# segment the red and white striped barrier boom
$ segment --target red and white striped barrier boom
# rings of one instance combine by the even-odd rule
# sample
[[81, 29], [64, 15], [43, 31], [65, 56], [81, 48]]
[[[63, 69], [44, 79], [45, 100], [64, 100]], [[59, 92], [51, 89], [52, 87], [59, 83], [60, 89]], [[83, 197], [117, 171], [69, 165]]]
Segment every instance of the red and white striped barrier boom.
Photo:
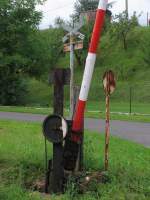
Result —
[[92, 77], [96, 59], [96, 53], [98, 46], [101, 34], [103, 27], [108, 0], [100, 0], [99, 2], [98, 9], [96, 14], [96, 18], [94, 27], [90, 44], [88, 55], [86, 60], [85, 69], [82, 82], [81, 88], [78, 101], [77, 104], [76, 110], [73, 119], [73, 123], [72, 130], [75, 132], [80, 132], [82, 129], [84, 117], [84, 112], [87, 99], [89, 90], [91, 83]]

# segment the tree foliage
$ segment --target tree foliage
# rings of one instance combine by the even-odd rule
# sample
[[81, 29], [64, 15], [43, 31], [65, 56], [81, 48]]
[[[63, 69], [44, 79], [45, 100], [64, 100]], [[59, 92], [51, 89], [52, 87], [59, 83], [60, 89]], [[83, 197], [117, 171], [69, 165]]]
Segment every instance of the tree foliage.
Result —
[[48, 74], [50, 70], [51, 69], [55, 67], [59, 57], [61, 57], [63, 54], [63, 47], [62, 38], [64, 34], [64, 31], [60, 28], [49, 28], [51, 29], [42, 30], [38, 30], [32, 34], [32, 35], [29, 40], [29, 45], [27, 51], [26, 49], [27, 54], [30, 59], [28, 66], [30, 67], [25, 68], [25, 73], [27, 73], [31, 76], [33, 76], [37, 78], [47, 77]]
[[138, 26], [138, 19], [136, 15], [136, 13], [134, 13], [134, 15], [129, 19], [127, 16], [126, 12], [122, 12], [124, 13], [120, 13], [120, 14], [115, 16], [114, 19], [113, 23], [111, 24], [110, 35], [117, 40], [119, 39], [122, 42], [124, 50], [127, 50], [128, 46], [128, 36], [131, 31], [132, 31], [135, 26]]
[[142, 42], [141, 49], [143, 53], [143, 58], [148, 67], [150, 68], [150, 30], [148, 27], [147, 30], [144, 30], [145, 32], [144, 36], [141, 38], [142, 41], [141, 44]]
[[36, 11], [35, 7], [38, 3], [42, 3], [42, 1], [36, 0], [6, 0], [4, 1], [0, 1], [0, 89], [1, 87], [0, 96], [0, 103], [5, 104], [15, 104], [20, 101], [18, 94], [20, 94], [24, 91], [23, 86], [21, 82], [22, 78], [22, 73], [29, 68], [30, 58], [28, 51], [30, 47], [29, 41], [32, 34], [36, 30], [42, 16], [40, 12]]
[[[92, 20], [88, 21], [84, 20], [84, 25], [81, 30], [81, 32], [85, 35], [84, 44], [84, 49], [82, 50], [75, 51], [76, 61], [77, 59], [77, 65], [82, 66], [83, 66], [85, 61], [89, 45], [93, 28], [94, 22], [93, 18]], [[80, 16], [80, 14], [83, 14], [84, 17], [84, 14], [89, 12], [90, 11], [94, 11], [96, 16], [96, 11], [97, 9], [99, 0], [77, 0], [74, 7], [75, 8], [75, 12], [72, 16], [73, 19], [75, 20], [79, 20]], [[112, 14], [109, 8], [112, 7], [112, 3], [109, 3], [107, 7], [105, 21], [104, 28], [104, 32], [107, 32], [109, 28], [110, 24], [111, 16]]]

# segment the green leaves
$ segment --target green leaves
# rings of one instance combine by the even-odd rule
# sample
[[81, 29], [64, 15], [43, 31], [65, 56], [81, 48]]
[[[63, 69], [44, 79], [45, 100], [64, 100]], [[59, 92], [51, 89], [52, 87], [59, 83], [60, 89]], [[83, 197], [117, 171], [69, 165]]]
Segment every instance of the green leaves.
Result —
[[23, 80], [22, 76], [26, 68], [28, 68], [28, 64], [32, 61], [30, 57], [26, 51], [30, 45], [28, 41], [32, 33], [36, 30], [41, 18], [41, 13], [36, 11], [35, 8], [36, 4], [40, 2], [36, 0], [6, 0], [4, 1], [0, 1], [0, 86], [1, 90], [0, 91], [0, 104], [17, 104], [22, 102], [25, 91], [26, 93], [25, 85], [22, 80]]
[[136, 15], [136, 13], [134, 13], [134, 14], [131, 18], [131, 19], [128, 18], [126, 12], [122, 12], [124, 13], [120, 13], [120, 14], [115, 16], [109, 32], [110, 35], [117, 40], [119, 39], [122, 42], [124, 50], [127, 50], [128, 46], [128, 41], [127, 41], [129, 33], [132, 31], [135, 26], [138, 26], [138, 19]]

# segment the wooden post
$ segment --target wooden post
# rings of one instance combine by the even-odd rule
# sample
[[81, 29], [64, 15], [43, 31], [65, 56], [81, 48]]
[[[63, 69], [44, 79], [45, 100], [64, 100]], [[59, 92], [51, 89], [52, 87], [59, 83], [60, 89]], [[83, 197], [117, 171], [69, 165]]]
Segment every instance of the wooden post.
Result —
[[[81, 135], [82, 134], [81, 144], [79, 146], [79, 150], [77, 160], [76, 162], [75, 171], [81, 171], [83, 168], [83, 146], [84, 132], [84, 125], [83, 123], [83, 127]], [[74, 104], [73, 113], [75, 112], [76, 104], [79, 97], [80, 87], [78, 86], [74, 86]]]
[[74, 97], [73, 103], [74, 101], [73, 110], [73, 114], [75, 112], [76, 104], [79, 96], [80, 88], [79, 86], [74, 86], [74, 90], [73, 88], [74, 92], [74, 96], [73, 99]]
[[[63, 169], [63, 144], [61, 143], [54, 143], [53, 146], [53, 154], [52, 167], [52, 171], [49, 178], [49, 186], [48, 190], [53, 193], [61, 193], [63, 189], [64, 167]], [[63, 110], [64, 92], [64, 85], [69, 84], [70, 78], [70, 70], [68, 69], [55, 69], [53, 73], [50, 76], [49, 82], [54, 84], [54, 114], [63, 116]]]
[[66, 69], [56, 68], [50, 75], [49, 79], [49, 83], [52, 84], [54, 84], [54, 101], [53, 103], [54, 107], [54, 111], [53, 109], [54, 114], [57, 114], [63, 116], [63, 111], [64, 95], [64, 85], [69, 85], [70, 83], [70, 69]]

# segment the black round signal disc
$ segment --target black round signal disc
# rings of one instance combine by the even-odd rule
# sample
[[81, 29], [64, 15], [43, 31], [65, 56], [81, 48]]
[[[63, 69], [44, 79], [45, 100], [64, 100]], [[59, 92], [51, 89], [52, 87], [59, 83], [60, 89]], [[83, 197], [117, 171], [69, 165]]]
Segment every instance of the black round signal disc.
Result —
[[51, 115], [49, 116], [44, 120], [43, 125], [43, 133], [47, 140], [53, 143], [59, 143], [63, 141], [67, 134], [68, 130], [68, 128], [66, 120], [62, 117], [58, 115]]

